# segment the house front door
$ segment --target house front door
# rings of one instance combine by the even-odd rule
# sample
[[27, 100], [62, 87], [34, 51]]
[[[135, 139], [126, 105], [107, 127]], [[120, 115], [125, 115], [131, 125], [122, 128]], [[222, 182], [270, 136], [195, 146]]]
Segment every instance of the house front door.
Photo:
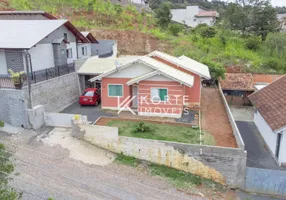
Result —
[[132, 102], [132, 107], [137, 108], [138, 106], [138, 86], [132, 86], [132, 96], [136, 96], [135, 97]]

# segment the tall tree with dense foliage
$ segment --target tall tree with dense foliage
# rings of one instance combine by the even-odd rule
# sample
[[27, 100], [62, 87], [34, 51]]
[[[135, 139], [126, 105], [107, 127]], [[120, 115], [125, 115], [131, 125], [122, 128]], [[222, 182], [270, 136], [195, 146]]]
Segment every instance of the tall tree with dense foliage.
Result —
[[155, 10], [155, 12], [157, 20], [158, 25], [162, 28], [167, 28], [171, 21], [172, 15], [170, 9], [170, 4], [168, 3], [163, 3], [159, 8]]
[[269, 0], [236, 0], [236, 3], [230, 3], [227, 8], [224, 14], [226, 20], [230, 28], [234, 30], [240, 30], [243, 34], [248, 33], [252, 33], [256, 35], [261, 36], [263, 40], [264, 40], [269, 32], [274, 32], [278, 30], [279, 25], [277, 21], [277, 17], [275, 9], [270, 4]]

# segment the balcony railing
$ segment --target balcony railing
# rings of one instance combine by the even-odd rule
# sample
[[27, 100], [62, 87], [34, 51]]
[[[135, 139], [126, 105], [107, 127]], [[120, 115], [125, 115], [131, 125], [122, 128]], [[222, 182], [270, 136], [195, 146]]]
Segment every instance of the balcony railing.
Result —
[[[70, 63], [72, 64], [69, 64], [48, 68], [42, 70], [32, 71], [30, 74], [30, 80], [31, 84], [33, 84], [48, 80], [53, 78], [65, 75], [70, 73], [75, 72], [75, 67], [74, 63]], [[2, 76], [2, 78], [0, 75], [0, 88], [3, 88], [16, 89], [13, 81], [11, 77], [7, 76], [7, 77]], [[23, 86], [27, 85], [27, 76], [25, 79], [25, 74], [22, 79], [22, 84]]]

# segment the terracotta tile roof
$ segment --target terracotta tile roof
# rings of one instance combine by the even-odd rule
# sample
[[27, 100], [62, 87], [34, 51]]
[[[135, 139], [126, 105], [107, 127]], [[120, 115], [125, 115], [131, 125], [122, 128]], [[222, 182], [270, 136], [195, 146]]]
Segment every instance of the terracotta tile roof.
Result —
[[254, 82], [255, 83], [271, 83], [276, 80], [283, 76], [284, 75], [279, 75], [263, 74], [253, 74]]
[[222, 89], [227, 90], [239, 90], [250, 91], [254, 91], [254, 83], [252, 74], [240, 73], [226, 73], [225, 75], [225, 79], [220, 79], [219, 81]]
[[254, 93], [248, 97], [249, 99], [259, 112], [274, 132], [286, 126], [286, 88], [286, 75], [284, 75], [284, 76], [275, 81], [264, 88]]
[[198, 12], [199, 13], [195, 16], [198, 17], [217, 17], [217, 12], [215, 11], [202, 11]]

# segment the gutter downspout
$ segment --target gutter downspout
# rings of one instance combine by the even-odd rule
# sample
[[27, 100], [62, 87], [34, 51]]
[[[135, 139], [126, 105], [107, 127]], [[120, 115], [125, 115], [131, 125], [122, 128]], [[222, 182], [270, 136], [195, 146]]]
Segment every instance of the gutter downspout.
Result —
[[28, 109], [32, 109], [31, 94], [31, 89], [30, 74], [30, 69], [31, 65], [30, 67], [31, 62], [29, 62], [30, 60], [30, 53], [29, 55], [28, 50], [25, 50], [23, 51], [25, 56], [26, 70], [27, 77], [28, 87]]

